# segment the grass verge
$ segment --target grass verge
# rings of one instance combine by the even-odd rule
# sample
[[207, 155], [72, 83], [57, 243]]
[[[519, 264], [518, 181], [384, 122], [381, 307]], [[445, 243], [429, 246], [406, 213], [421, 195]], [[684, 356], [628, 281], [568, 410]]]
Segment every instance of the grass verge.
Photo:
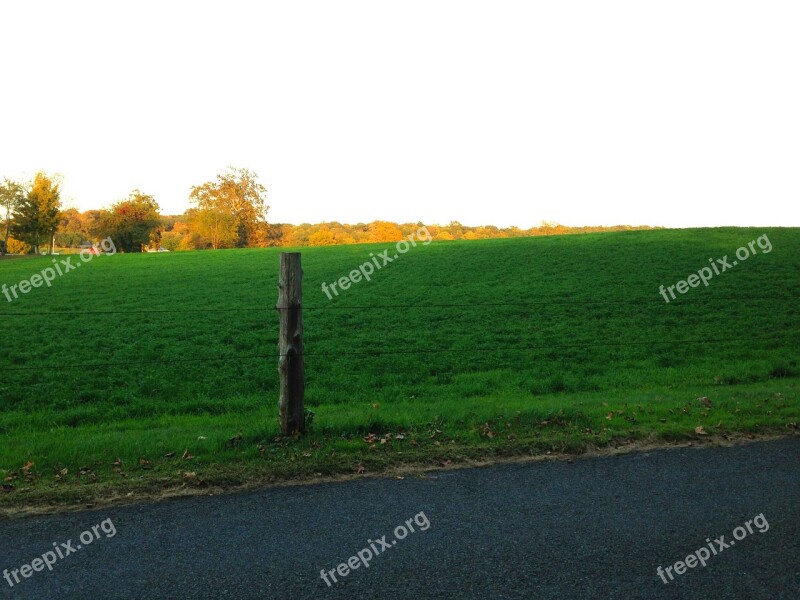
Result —
[[273, 408], [254, 398], [241, 398], [237, 410], [215, 415], [162, 416], [75, 428], [46, 426], [44, 414], [6, 413], [4, 423], [14, 420], [9, 444], [0, 451], [0, 462], [7, 464], [12, 452], [39, 458], [26, 461], [16, 469], [1, 471], [0, 515], [11, 516], [34, 512], [71, 509], [175, 495], [222, 492], [279, 482], [313, 480], [344, 475], [363, 476], [386, 474], [401, 469], [455, 466], [471, 462], [546, 455], [578, 455], [595, 450], [646, 442], [650, 444], [716, 440], [773, 435], [797, 435], [800, 419], [797, 377], [756, 384], [622, 394], [556, 394], [537, 398], [485, 397], [431, 404], [410, 400], [394, 404], [362, 403], [317, 406], [309, 434], [299, 439], [280, 438]]

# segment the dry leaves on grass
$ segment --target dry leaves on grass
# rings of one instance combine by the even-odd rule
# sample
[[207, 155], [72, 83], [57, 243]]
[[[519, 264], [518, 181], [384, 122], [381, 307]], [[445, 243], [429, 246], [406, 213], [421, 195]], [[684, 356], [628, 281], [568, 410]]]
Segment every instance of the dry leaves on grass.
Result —
[[34, 481], [35, 475], [31, 471], [34, 465], [34, 463], [28, 460], [20, 469], [26, 481]]
[[704, 397], [697, 398], [697, 402], [701, 404], [707, 408], [711, 408], [712, 406], [712, 402], [708, 397], [704, 396]]
[[198, 476], [196, 472], [184, 472], [183, 476], [187, 483], [197, 486], [201, 486], [205, 484], [205, 482], [202, 478]]
[[118, 473], [122, 477], [127, 477], [127, 474], [123, 470], [123, 462], [118, 456], [112, 465], [114, 471]]
[[708, 435], [708, 433], [704, 430], [703, 426], [696, 426], [694, 430], [696, 434], [701, 435]]
[[401, 433], [395, 434], [391, 433], [387, 433], [381, 436], [377, 436], [375, 433], [370, 433], [361, 439], [372, 446], [373, 444], [378, 443], [384, 445], [392, 441], [393, 439], [401, 441], [405, 439], [405, 435]]

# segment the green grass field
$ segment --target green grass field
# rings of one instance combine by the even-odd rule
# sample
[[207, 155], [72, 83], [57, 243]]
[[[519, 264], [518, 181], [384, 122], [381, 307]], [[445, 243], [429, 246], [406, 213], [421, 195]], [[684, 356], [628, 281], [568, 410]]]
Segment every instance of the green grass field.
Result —
[[[473, 458], [569, 452], [639, 440], [673, 441], [694, 438], [772, 433], [796, 434], [800, 413], [798, 353], [800, 334], [800, 229], [721, 228], [613, 233], [461, 242], [437, 242], [417, 247], [329, 302], [320, 285], [337, 280], [392, 244], [303, 249], [307, 407], [316, 412], [309, 434], [301, 440], [279, 439], [277, 420], [277, 281], [279, 249], [102, 256], [9, 303], [0, 295], [0, 507], [90, 503], [98, 499], [196, 487], [207, 489], [301, 477], [380, 471], [398, 464], [447, 464]], [[761, 251], [667, 304], [658, 291], [709, 265], [708, 259], [726, 256], [766, 233], [773, 250]], [[0, 260], [0, 284], [14, 285], [51, 265], [52, 257]]]

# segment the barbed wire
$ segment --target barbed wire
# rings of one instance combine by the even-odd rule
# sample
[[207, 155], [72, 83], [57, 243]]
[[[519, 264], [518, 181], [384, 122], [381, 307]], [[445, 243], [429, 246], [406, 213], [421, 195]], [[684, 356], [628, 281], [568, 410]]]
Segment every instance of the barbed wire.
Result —
[[[446, 308], [479, 308], [557, 306], [615, 304], [627, 304], [640, 303], [648, 305], [656, 305], [667, 304], [659, 297], [614, 299], [577, 299], [573, 300], [555, 299], [521, 302], [471, 303], [382, 304], [366, 305], [344, 305], [334, 304], [327, 306], [301, 306], [303, 311], [348, 310], [413, 309]], [[270, 305], [262, 307], [249, 307], [152, 309], [82, 311], [14, 312], [0, 312], [0, 317], [7, 316], [83, 316], [129, 314], [181, 314], [235, 312], [255, 312], [279, 310], [288, 310], [294, 307], [279, 307]], [[793, 297], [775, 296], [723, 297], [711, 297], [689, 301], [681, 298], [669, 302], [674, 306], [684, 306], [701, 305], [709, 301], [742, 302], [765, 301], [800, 301], [800, 295]]]
[[[665, 344], [694, 344], [747, 342], [764, 341], [777, 341], [775, 336], [763, 337], [700, 339], [668, 340], [647, 340], [616, 342], [535, 345], [506, 347], [466, 348], [413, 349], [405, 350], [375, 350], [319, 353], [313, 352], [304, 352], [302, 356], [320, 357], [373, 356], [454, 353], [467, 354], [496, 354], [500, 352], [525, 352], [535, 350], [550, 351], [560, 349], [578, 348], [635, 346]], [[65, 368], [86, 368], [127, 367], [151, 364], [167, 365], [172, 364], [237, 361], [275, 359], [290, 355], [278, 353], [255, 355], [240, 355], [228, 357], [214, 357], [171, 359], [158, 359], [143, 361], [121, 361], [97, 363], [83, 363], [69, 366]], [[53, 365], [0, 367], [0, 372], [36, 370]]]

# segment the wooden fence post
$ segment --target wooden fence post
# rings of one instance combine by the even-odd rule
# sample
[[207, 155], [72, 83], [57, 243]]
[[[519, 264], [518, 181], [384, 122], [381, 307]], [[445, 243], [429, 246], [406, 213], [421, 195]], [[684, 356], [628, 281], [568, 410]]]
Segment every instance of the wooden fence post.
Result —
[[279, 295], [276, 307], [279, 313], [280, 324], [279, 351], [280, 397], [279, 401], [281, 434], [285, 436], [305, 433], [303, 332], [302, 313], [302, 279], [301, 256], [300, 252], [280, 253]]

